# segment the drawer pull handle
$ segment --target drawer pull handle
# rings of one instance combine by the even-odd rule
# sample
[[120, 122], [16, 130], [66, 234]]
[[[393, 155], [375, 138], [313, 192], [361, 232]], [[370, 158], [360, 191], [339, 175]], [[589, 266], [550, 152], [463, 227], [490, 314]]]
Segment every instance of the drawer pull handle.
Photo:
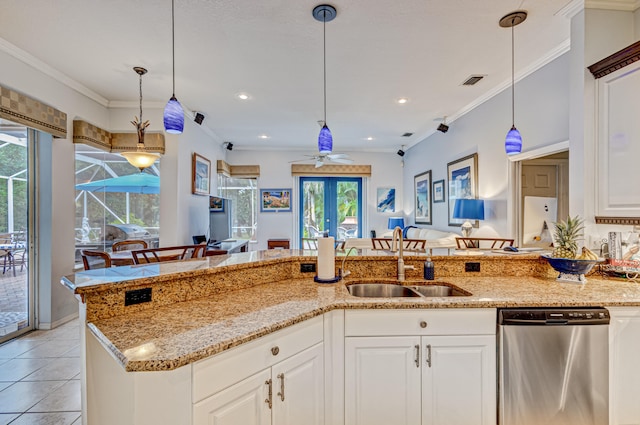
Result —
[[272, 355], [275, 356], [279, 354], [279, 347], [277, 346], [273, 347], [272, 346], [271, 351]]
[[415, 361], [416, 367], [420, 368], [419, 367], [420, 363], [420, 345], [418, 344], [415, 345], [416, 353]]
[[420, 327], [422, 328], [426, 328], [428, 325], [426, 321], [421, 321], [420, 323]]
[[283, 401], [284, 403], [285, 399], [285, 377], [284, 373], [281, 373], [277, 375], [277, 378], [280, 379], [280, 393], [279, 391], [277, 395], [280, 396], [282, 402]]
[[269, 409], [272, 409], [272, 380], [270, 379], [264, 382], [266, 383], [264, 384], [268, 385], [268, 398], [264, 400], [266, 401], [264, 402], [268, 404]]
[[427, 353], [427, 357], [426, 362], [429, 368], [431, 368], [432, 364], [431, 351], [431, 345], [429, 344], [430, 345], [426, 345]]

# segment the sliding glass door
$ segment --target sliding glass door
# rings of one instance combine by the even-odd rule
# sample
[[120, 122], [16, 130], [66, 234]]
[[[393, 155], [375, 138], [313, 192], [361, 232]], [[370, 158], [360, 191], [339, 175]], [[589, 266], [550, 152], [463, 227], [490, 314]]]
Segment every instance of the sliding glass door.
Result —
[[300, 221], [299, 225], [301, 238], [300, 243], [300, 248], [312, 248], [316, 246], [309, 240], [326, 235], [332, 236], [337, 240], [343, 240], [354, 237], [361, 237], [362, 209], [362, 178], [334, 177], [300, 177]]

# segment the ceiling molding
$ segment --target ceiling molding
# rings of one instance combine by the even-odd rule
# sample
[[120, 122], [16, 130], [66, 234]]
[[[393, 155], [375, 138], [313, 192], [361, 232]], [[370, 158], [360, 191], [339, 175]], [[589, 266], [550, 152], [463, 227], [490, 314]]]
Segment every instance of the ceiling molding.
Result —
[[81, 94], [93, 100], [106, 108], [109, 102], [107, 99], [67, 76], [44, 62], [16, 46], [1, 38], [0, 39], [0, 51], [1, 51], [30, 66], [40, 72], [67, 86]]
[[585, 8], [585, 0], [572, 0], [559, 10], [555, 15], [560, 15], [566, 17], [567, 19], [571, 19], [575, 16]]
[[627, 11], [634, 11], [640, 7], [640, 0], [585, 0], [585, 8], [596, 9], [614, 10]]

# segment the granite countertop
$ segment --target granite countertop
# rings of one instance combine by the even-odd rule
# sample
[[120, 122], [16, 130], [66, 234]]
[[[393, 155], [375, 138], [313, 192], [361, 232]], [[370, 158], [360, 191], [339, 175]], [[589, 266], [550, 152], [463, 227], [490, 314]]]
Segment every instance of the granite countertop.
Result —
[[[344, 281], [333, 284], [317, 284], [312, 278], [290, 279], [219, 294], [215, 296], [176, 303], [150, 310], [137, 311], [88, 323], [88, 327], [116, 357], [127, 371], [158, 371], [175, 369], [334, 309], [453, 308], [483, 308], [555, 306], [640, 306], [640, 284], [632, 281], [610, 280], [592, 275], [586, 284], [561, 283], [552, 278], [520, 277], [465, 277], [439, 278], [429, 283], [446, 283], [455, 285], [473, 295], [462, 297], [422, 298], [360, 298], [349, 295]], [[408, 281], [404, 284], [425, 284], [425, 281]], [[346, 283], [367, 279], [347, 279]]]

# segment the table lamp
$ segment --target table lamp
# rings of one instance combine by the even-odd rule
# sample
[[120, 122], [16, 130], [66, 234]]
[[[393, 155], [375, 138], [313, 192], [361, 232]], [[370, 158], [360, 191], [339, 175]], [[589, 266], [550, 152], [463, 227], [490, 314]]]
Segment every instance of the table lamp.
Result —
[[453, 218], [458, 219], [463, 219], [467, 220], [462, 224], [461, 229], [463, 237], [470, 237], [472, 229], [472, 225], [470, 220], [484, 220], [484, 201], [479, 199], [456, 199], [453, 212]]
[[404, 218], [402, 217], [389, 217], [388, 222], [388, 229], [393, 230], [397, 227], [399, 227], [404, 230]]

